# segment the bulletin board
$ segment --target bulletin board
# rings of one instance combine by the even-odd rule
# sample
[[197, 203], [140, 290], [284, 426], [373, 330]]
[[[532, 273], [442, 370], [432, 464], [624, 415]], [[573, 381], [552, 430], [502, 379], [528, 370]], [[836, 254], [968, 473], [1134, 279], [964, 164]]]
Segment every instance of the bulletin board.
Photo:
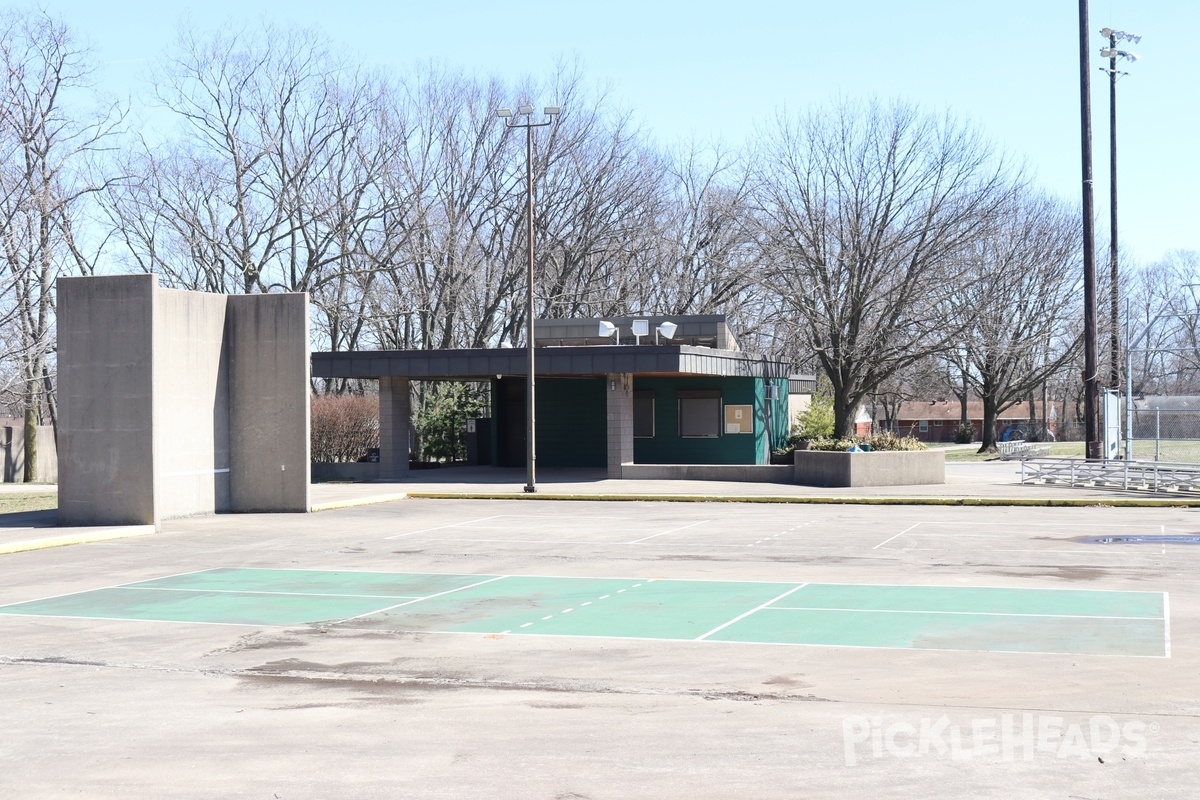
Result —
[[725, 434], [753, 434], [753, 405], [725, 405], [725, 421], [724, 430]]

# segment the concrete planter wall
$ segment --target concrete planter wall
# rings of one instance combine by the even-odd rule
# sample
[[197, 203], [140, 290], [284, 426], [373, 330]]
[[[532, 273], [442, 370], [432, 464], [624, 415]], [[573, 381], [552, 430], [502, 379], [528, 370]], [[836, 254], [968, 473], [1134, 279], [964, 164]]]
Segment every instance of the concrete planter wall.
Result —
[[315, 482], [336, 481], [348, 481], [363, 482], [379, 480], [380, 474], [380, 464], [376, 462], [317, 462], [311, 464], [311, 480]]
[[945, 484], [945, 460], [943, 451], [891, 451], [856, 453], [829, 451], [795, 451], [794, 478], [795, 484], [822, 487], [862, 487], [931, 484]]
[[621, 478], [639, 480], [681, 480], [790, 483], [793, 481], [793, 467], [776, 465], [716, 465], [694, 464], [621, 464]]

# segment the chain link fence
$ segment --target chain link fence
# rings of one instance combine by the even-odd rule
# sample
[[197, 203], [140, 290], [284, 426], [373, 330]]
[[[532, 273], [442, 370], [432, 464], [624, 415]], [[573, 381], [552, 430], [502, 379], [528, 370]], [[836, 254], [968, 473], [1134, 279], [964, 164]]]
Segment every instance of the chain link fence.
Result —
[[1200, 464], [1200, 408], [1174, 409], [1165, 408], [1143, 409], [1134, 408], [1132, 416], [1132, 426], [1129, 432], [1129, 441], [1133, 460]]

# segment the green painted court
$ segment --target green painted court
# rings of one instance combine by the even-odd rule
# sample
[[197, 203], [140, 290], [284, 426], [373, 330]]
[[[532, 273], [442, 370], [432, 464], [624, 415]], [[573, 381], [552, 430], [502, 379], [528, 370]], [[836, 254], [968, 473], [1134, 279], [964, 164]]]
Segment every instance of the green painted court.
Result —
[[1154, 657], [1170, 656], [1169, 603], [1166, 593], [1075, 590], [519, 576], [223, 568], [171, 576], [3, 606], [0, 614], [287, 627], [323, 623], [377, 629], [452, 634], [489, 634], [594, 637], [765, 644]]

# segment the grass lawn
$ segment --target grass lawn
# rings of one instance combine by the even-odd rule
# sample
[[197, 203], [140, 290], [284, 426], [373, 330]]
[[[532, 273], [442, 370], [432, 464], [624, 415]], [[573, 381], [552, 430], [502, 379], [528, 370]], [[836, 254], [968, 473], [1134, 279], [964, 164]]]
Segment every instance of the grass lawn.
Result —
[[58, 501], [57, 492], [51, 492], [0, 494], [0, 514], [45, 510], [57, 508]]

